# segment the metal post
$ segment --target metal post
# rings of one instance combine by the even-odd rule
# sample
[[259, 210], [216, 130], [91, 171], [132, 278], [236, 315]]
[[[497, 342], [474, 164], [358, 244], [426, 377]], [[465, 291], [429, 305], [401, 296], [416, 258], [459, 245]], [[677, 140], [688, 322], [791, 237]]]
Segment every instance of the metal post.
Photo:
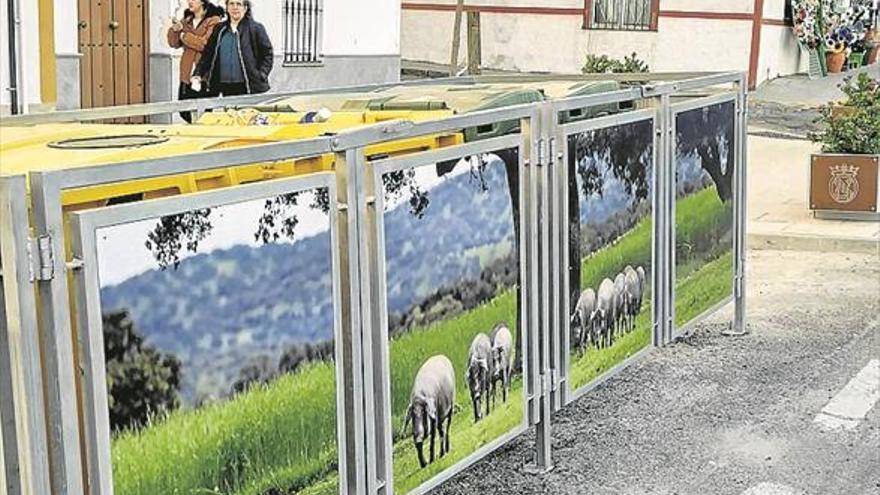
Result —
[[352, 410], [346, 412], [348, 419], [346, 426], [347, 448], [346, 457], [347, 473], [339, 472], [340, 480], [346, 479], [349, 493], [364, 494], [369, 472], [375, 474], [375, 458], [367, 456], [364, 445], [368, 448], [373, 444], [367, 442], [366, 430], [373, 431], [368, 425], [372, 418], [366, 417], [362, 393], [365, 389], [362, 356], [365, 343], [362, 334], [359, 253], [359, 231], [356, 199], [359, 186], [357, 170], [358, 166], [358, 150], [349, 150], [336, 153], [336, 173], [337, 229], [339, 241], [337, 248], [340, 261], [341, 309], [343, 332], [343, 366], [346, 382], [353, 385], [345, 390], [345, 405]]
[[553, 372], [553, 411], [558, 411], [565, 405], [567, 398], [567, 383], [564, 378], [567, 374], [568, 358], [568, 321], [567, 290], [568, 266], [563, 251], [568, 239], [563, 236], [563, 225], [567, 224], [567, 216], [565, 212], [567, 205], [567, 187], [563, 185], [564, 172], [567, 165], [563, 160], [563, 155], [559, 150], [565, 147], [565, 139], [558, 127], [558, 113], [553, 105], [549, 105], [545, 121], [548, 128], [548, 183], [550, 223], [550, 290], [551, 298], [550, 311], [552, 351], [551, 365]]
[[653, 285], [654, 300], [653, 317], [654, 321], [653, 346], [664, 346], [672, 341], [674, 330], [675, 298], [675, 146], [674, 125], [670, 94], [667, 93], [655, 98], [656, 111], [655, 124], [655, 178], [654, 215], [655, 221], [654, 232], [655, 240], [654, 244], [655, 278]]
[[10, 94], [10, 113], [14, 115], [27, 113], [27, 107], [25, 99], [25, 92], [21, 24], [21, 13], [19, 0], [7, 0], [7, 14], [9, 77], [9, 85], [8, 90]]
[[2, 276], [0, 280], [0, 353], [0, 384], [4, 399], [0, 404], [0, 440], [0, 449], [6, 456], [0, 455], [4, 467], [0, 467], [0, 476], [6, 476], [1, 486], [12, 493], [41, 494], [50, 492], [43, 396], [42, 376], [40, 365], [35, 302], [30, 277], [31, 267], [28, 252], [28, 218], [25, 175], [0, 178], [0, 259], [2, 263]]
[[737, 82], [735, 139], [734, 184], [734, 271], [733, 288], [735, 309], [734, 310], [734, 319], [729, 330], [721, 333], [728, 336], [741, 336], [749, 333], [746, 320], [745, 281], [746, 250], [747, 199], [746, 169], [747, 165], [747, 129], [748, 105], [747, 82], [743, 74]]
[[652, 268], [653, 272], [652, 289], [653, 298], [652, 305], [652, 344], [656, 347], [664, 346], [665, 312], [666, 300], [664, 296], [666, 292], [665, 287], [666, 248], [665, 237], [667, 219], [665, 213], [666, 196], [665, 177], [668, 167], [665, 149], [666, 142], [665, 135], [665, 116], [663, 112], [662, 99], [658, 97], [653, 99], [655, 108], [654, 129], [654, 151], [653, 155], [654, 171], [654, 182], [653, 203], [652, 207], [654, 218], [652, 247], [653, 251]]
[[365, 313], [364, 321], [368, 323], [364, 330], [365, 340], [370, 339], [364, 358], [365, 379], [368, 384], [366, 409], [372, 420], [367, 426], [368, 450], [375, 446], [376, 454], [368, 456], [375, 459], [375, 466], [369, 465], [368, 493], [393, 494], [393, 486], [391, 417], [392, 413], [389, 352], [386, 275], [384, 242], [384, 188], [381, 177], [375, 173], [372, 166], [367, 166], [363, 160], [364, 150], [360, 149], [361, 171], [358, 180], [362, 185], [358, 201], [361, 227], [362, 273], [362, 296]]
[[53, 182], [47, 183], [49, 173], [32, 173], [30, 179], [35, 233], [38, 239], [45, 239], [47, 248], [53, 255], [50, 265], [46, 267], [51, 275], [36, 281], [39, 298], [40, 330], [46, 393], [47, 427], [52, 493], [60, 495], [79, 495], [84, 493], [83, 466], [80, 445], [80, 435], [76, 372], [78, 367], [74, 360], [74, 344], [69, 306], [69, 295], [65, 264], [66, 258], [60, 187]]
[[537, 400], [538, 409], [536, 429], [536, 451], [535, 464], [526, 468], [530, 472], [545, 473], [553, 469], [551, 450], [551, 429], [552, 401], [551, 392], [553, 380], [550, 359], [551, 351], [549, 305], [550, 301], [549, 252], [549, 227], [547, 221], [547, 212], [549, 205], [547, 199], [548, 157], [549, 137], [548, 130], [545, 124], [550, 105], [537, 105], [533, 118], [532, 152], [530, 158], [529, 174], [533, 182], [530, 189], [534, 199], [531, 214], [533, 231], [531, 236], [532, 242], [529, 261], [535, 265], [531, 271], [530, 283], [533, 294], [530, 303], [533, 313], [530, 318], [532, 334], [534, 338], [533, 344], [539, 378], [539, 388]]

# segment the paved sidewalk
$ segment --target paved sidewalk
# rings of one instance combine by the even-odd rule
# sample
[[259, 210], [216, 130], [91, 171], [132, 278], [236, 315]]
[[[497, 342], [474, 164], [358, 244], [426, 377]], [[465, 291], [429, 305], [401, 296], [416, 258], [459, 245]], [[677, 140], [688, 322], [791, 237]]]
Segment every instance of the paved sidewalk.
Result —
[[751, 135], [749, 139], [748, 168], [748, 194], [747, 229], [749, 249], [794, 249], [814, 251], [835, 251], [858, 252], [880, 256], [880, 221], [841, 221], [815, 219], [808, 208], [809, 180], [809, 155], [819, 150], [819, 146], [804, 140], [776, 139]]
[[[807, 132], [819, 128], [813, 121], [818, 115], [818, 106], [844, 97], [837, 86], [851, 72], [812, 80], [804, 75], [796, 75], [769, 81], [750, 94], [750, 110], [748, 154], [748, 233], [749, 247], [753, 249], [798, 249], [814, 251], [836, 251], [859, 252], [880, 256], [880, 221], [838, 221], [815, 219], [808, 208], [809, 180], [809, 155], [821, 149], [806, 139]], [[874, 77], [880, 77], [880, 63], [863, 69]]]

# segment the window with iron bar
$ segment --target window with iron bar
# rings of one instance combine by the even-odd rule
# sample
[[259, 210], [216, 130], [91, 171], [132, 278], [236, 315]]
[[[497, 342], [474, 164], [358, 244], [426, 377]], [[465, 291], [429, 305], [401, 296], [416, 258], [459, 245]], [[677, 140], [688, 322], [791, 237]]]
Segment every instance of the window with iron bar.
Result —
[[323, 31], [323, 0], [284, 0], [283, 11], [284, 65], [291, 65], [316, 64], [322, 61], [321, 47]]
[[597, 29], [639, 31], [651, 29], [652, 11], [652, 0], [595, 0], [593, 4], [592, 28]]

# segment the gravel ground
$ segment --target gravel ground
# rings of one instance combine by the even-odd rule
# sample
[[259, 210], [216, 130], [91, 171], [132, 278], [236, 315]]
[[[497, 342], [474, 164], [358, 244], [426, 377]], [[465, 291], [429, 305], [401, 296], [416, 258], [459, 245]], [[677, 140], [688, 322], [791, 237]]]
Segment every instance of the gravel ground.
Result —
[[670, 346], [655, 351], [584, 398], [568, 406], [553, 418], [553, 457], [557, 465], [552, 472], [537, 476], [523, 472], [524, 462], [532, 457], [535, 436], [530, 431], [431, 492], [435, 494], [740, 494], [762, 483], [792, 487], [793, 491], [764, 491], [759, 493], [878, 495], [880, 489], [880, 407], [874, 407], [855, 432], [821, 432], [812, 422], [816, 414], [868, 361], [880, 354], [880, 256], [782, 251], [753, 251], [749, 260], [749, 324], [753, 334], [738, 339], [719, 335], [733, 311], [729, 306], [696, 327], [692, 335]]

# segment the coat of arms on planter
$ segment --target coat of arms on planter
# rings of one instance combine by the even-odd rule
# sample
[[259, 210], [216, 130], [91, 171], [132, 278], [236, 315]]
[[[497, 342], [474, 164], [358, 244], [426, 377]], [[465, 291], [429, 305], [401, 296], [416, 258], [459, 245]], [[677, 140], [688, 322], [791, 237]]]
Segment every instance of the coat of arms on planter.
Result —
[[844, 164], [830, 167], [831, 175], [828, 186], [828, 190], [829, 194], [834, 201], [843, 204], [849, 203], [858, 196], [859, 188], [859, 182], [857, 176], [860, 167], [847, 164]]
[[825, 153], [812, 155], [810, 171], [810, 190], [809, 205], [812, 210], [829, 210], [876, 213], [878, 204], [878, 182], [880, 182], [880, 155], [840, 154]]

